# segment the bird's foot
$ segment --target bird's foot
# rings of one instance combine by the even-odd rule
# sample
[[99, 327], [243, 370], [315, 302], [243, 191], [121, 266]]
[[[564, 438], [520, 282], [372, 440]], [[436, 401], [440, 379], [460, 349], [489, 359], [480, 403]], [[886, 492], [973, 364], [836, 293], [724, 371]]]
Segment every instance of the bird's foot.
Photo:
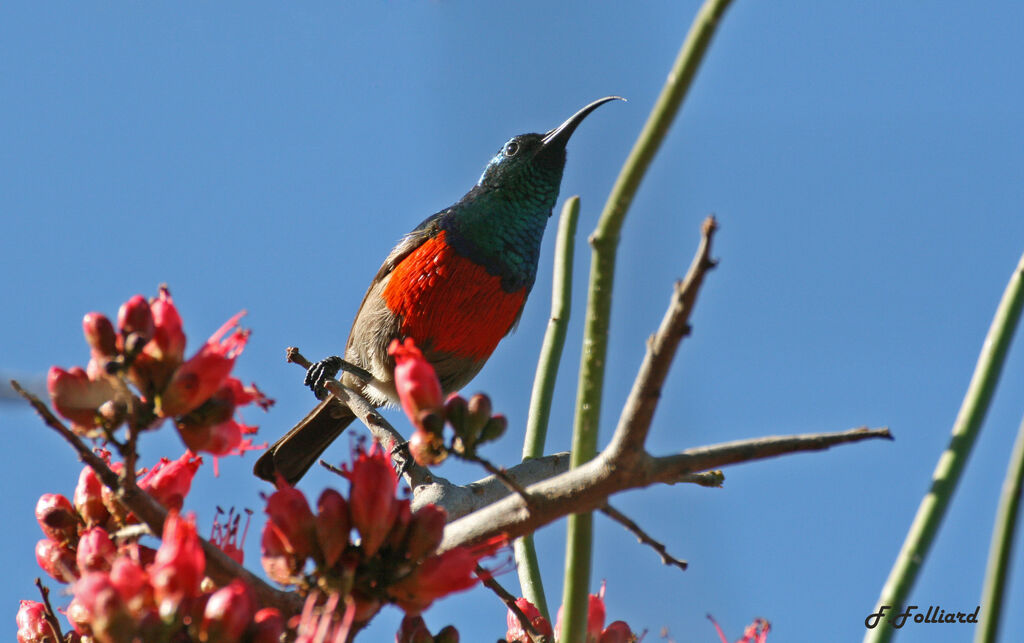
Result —
[[398, 464], [397, 474], [401, 479], [408, 471], [412, 465], [413, 461], [408, 440], [392, 447], [391, 454], [393, 461], [396, 455], [400, 457]]
[[309, 365], [304, 380], [304, 385], [309, 387], [314, 393], [317, 399], [324, 400], [327, 396], [327, 392], [325, 386], [327, 380], [335, 378], [341, 369], [343, 361], [339, 356], [331, 356]]

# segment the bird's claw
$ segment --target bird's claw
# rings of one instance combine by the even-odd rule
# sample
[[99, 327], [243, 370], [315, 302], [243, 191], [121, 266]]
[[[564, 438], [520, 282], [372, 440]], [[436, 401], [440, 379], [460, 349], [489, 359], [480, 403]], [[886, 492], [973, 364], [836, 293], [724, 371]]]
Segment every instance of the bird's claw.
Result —
[[413, 460], [408, 441], [405, 441], [392, 448], [391, 453], [392, 458], [399, 456], [398, 468], [396, 472], [399, 477], [403, 477], [412, 466]]
[[334, 379], [341, 370], [342, 360], [339, 356], [331, 356], [312, 364], [307, 370], [304, 381], [304, 385], [309, 387], [314, 393], [317, 399], [323, 400], [327, 397], [328, 393], [325, 387], [327, 379]]

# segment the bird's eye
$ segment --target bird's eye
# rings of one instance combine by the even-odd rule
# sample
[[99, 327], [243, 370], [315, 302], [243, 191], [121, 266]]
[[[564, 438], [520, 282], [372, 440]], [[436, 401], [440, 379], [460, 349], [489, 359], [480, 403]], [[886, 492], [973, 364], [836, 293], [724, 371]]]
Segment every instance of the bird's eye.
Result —
[[520, 146], [516, 141], [511, 141], [506, 144], [504, 151], [505, 156], [508, 157], [514, 156], [518, 153]]

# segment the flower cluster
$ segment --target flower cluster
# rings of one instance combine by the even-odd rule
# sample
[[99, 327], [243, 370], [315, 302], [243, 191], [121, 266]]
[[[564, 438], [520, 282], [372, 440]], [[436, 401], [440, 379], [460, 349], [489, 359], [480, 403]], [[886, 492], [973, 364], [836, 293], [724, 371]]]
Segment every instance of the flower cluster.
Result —
[[[83, 468], [73, 495], [73, 502], [63, 495], [50, 493], [41, 496], [36, 507], [36, 517], [45, 537], [37, 543], [35, 552], [38, 564], [48, 575], [61, 582], [71, 583], [92, 571], [109, 571], [112, 557], [119, 553], [109, 535], [137, 521], [102, 483], [89, 466]], [[169, 509], [179, 509], [190, 488], [193, 477], [202, 459], [187, 451], [182, 457], [174, 461], [163, 459], [139, 480], [139, 487], [147, 492]], [[152, 549], [132, 544], [144, 559], [152, 559]], [[116, 471], [123, 469], [123, 463], [112, 463], [111, 468]]]
[[[587, 626], [585, 643], [634, 643], [640, 639], [625, 622], [620, 620], [604, 626], [606, 612], [604, 602], [605, 586], [603, 582], [599, 593], [589, 595]], [[562, 612], [562, 608], [559, 609], [556, 625], [553, 631], [550, 623], [531, 602], [524, 598], [518, 598], [516, 604], [526, 617], [536, 632], [549, 640], [556, 641], [560, 639]], [[507, 614], [507, 631], [505, 637], [506, 643], [531, 643], [532, 639], [515, 613], [510, 609]]]
[[[409, 441], [409, 449], [415, 461], [422, 466], [437, 465], [445, 459], [449, 451], [462, 455], [474, 455], [478, 445], [501, 438], [507, 427], [507, 419], [501, 414], [492, 415], [491, 400], [485, 394], [475, 394], [468, 400], [453, 394], [445, 402], [436, 372], [410, 338], [402, 342], [393, 339], [388, 352], [395, 358], [394, 382], [403, 409], [416, 428]], [[455, 431], [450, 445], [445, 445], [443, 431], [446, 421]]]
[[[279, 583], [298, 586], [301, 592], [315, 588], [340, 591], [346, 603], [354, 606], [353, 621], [357, 626], [365, 623], [387, 603], [395, 604], [411, 616], [417, 616], [439, 597], [472, 587], [478, 580], [475, 570], [480, 559], [493, 554], [506, 542], [501, 538], [473, 547], [460, 547], [436, 555], [446, 521], [445, 511], [431, 504], [412, 512], [409, 500], [396, 497], [398, 479], [384, 450], [375, 443], [369, 451], [357, 447], [354, 461], [343, 471], [351, 485], [348, 499], [333, 489], [326, 489], [318, 499], [315, 515], [303, 494], [283, 481], [267, 500], [266, 511], [269, 517], [262, 536], [262, 563], [268, 576]], [[353, 529], [360, 538], [351, 538]]]
[[[208, 579], [204, 580], [206, 561], [193, 520], [182, 517], [176, 510], [170, 512], [165, 521], [161, 546], [155, 552], [135, 543], [116, 546], [102, 526], [89, 528], [79, 538], [76, 561], [78, 575], [71, 585], [72, 601], [64, 611], [74, 630], [69, 640], [108, 643], [137, 640], [150, 641], [178, 640], [229, 643], [245, 640], [254, 643], [274, 643], [280, 640], [285, 625], [282, 615], [274, 608], [258, 609], [250, 588], [240, 579], [218, 589]], [[42, 643], [56, 640], [43, 605], [34, 601], [22, 601], [17, 618], [19, 643]], [[59, 528], [67, 522], [56, 520], [47, 523], [54, 536], [63, 537], [68, 530]], [[67, 506], [46, 513], [48, 518], [56, 518]]]
[[243, 452], [252, 448], [252, 439], [242, 438], [256, 430], [237, 421], [234, 416], [237, 407], [254, 402], [266, 410], [272, 403], [254, 385], [246, 386], [230, 375], [235, 360], [244, 348], [250, 332], [237, 327], [241, 312], [229, 320], [188, 360], [184, 360], [185, 338], [182, 320], [166, 287], [161, 287], [158, 296], [150, 301], [137, 294], [122, 305], [117, 316], [117, 331], [108, 317], [96, 312], [87, 313], [83, 320], [83, 331], [92, 354], [86, 369], [51, 367], [47, 382], [53, 405], [60, 414], [71, 422], [76, 432], [87, 436], [106, 437], [125, 422], [137, 429], [153, 428], [167, 418], [172, 418], [187, 447], [194, 451], [205, 451], [217, 456]]

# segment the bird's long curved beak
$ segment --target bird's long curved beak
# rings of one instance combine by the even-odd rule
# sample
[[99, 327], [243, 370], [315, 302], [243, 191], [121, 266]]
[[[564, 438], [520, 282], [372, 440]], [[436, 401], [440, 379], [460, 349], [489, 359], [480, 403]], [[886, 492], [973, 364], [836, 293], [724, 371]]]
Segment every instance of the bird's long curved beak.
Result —
[[613, 100], [627, 100], [619, 96], [609, 96], [596, 100], [582, 108], [557, 127], [546, 133], [542, 139], [542, 149], [564, 148], [572, 134], [581, 122], [592, 112], [597, 108], [602, 105]]

